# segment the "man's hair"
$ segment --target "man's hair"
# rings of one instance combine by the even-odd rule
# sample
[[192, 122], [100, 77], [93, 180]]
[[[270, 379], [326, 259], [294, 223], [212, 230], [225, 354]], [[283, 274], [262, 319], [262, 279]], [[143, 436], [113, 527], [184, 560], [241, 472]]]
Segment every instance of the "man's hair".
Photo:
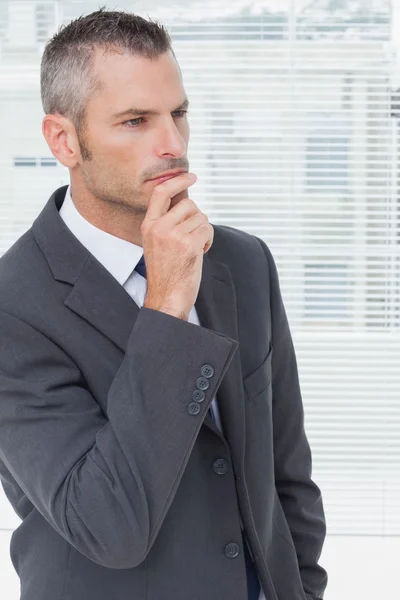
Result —
[[65, 26], [61, 26], [58, 31], [47, 43], [42, 57], [40, 79], [42, 104], [45, 114], [53, 114], [58, 113], [69, 118], [74, 125], [79, 136], [85, 129], [87, 104], [93, 96], [102, 89], [101, 83], [96, 76], [93, 68], [95, 55], [98, 50], [113, 53], [127, 54], [153, 59], [170, 50], [175, 57], [171, 44], [171, 39], [166, 29], [155, 21], [145, 19], [130, 12], [108, 11], [104, 7], [86, 16], [82, 15]]

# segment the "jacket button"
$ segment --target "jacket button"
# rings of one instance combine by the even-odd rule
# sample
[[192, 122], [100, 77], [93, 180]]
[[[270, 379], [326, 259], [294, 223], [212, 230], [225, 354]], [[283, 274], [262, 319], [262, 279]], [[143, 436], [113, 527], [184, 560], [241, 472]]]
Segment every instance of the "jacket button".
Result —
[[208, 389], [208, 388], [210, 384], [207, 378], [203, 377], [199, 377], [196, 381], [196, 387], [201, 390], [203, 390]]
[[189, 414], [194, 415], [196, 415], [201, 411], [199, 403], [193, 402], [188, 405], [188, 410]]
[[207, 378], [209, 378], [213, 376], [215, 371], [214, 372], [214, 368], [211, 365], [207, 364], [205, 365], [203, 365], [201, 369], [201, 375]]
[[226, 460], [221, 458], [222, 459], [217, 459], [213, 464], [213, 468], [214, 472], [220, 475], [222, 475], [226, 473], [228, 469], [228, 464]]
[[199, 389], [197, 389], [193, 392], [192, 397], [192, 399], [196, 402], [201, 402], [204, 400], [205, 396], [205, 392]]
[[225, 556], [228, 558], [234, 558], [238, 556], [240, 551], [239, 545], [235, 543], [229, 543], [225, 548]]

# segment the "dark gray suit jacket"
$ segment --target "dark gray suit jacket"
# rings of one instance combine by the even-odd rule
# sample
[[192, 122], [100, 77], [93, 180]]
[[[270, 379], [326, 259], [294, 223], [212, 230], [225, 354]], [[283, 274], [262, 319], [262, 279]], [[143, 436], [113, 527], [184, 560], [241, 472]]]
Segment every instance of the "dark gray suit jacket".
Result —
[[[10, 556], [21, 581], [22, 600], [246, 600], [246, 574], [240, 520], [241, 516], [267, 600], [315, 600], [323, 597], [328, 575], [318, 562], [327, 531], [320, 489], [311, 479], [311, 454], [304, 428], [304, 416], [295, 357], [273, 258], [263, 240], [235, 228], [215, 225], [214, 243], [204, 258], [201, 286], [196, 304], [201, 326], [149, 309], [139, 308], [126, 291], [72, 234], [58, 214], [67, 190], [66, 185], [56, 190], [31, 226], [0, 259], [0, 473], [5, 493], [22, 522], [12, 534]], [[189, 406], [204, 365], [211, 365], [213, 373], [198, 412]], [[207, 411], [216, 392], [225, 436], [214, 424]], [[229, 552], [232, 543], [239, 546], [239, 555]]]

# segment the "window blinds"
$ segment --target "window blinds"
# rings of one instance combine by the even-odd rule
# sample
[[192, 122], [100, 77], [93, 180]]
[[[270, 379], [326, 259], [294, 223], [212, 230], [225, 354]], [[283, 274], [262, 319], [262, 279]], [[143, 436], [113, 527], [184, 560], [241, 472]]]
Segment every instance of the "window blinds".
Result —
[[[170, 32], [190, 102], [190, 166], [199, 178], [190, 195], [214, 224], [231, 225], [264, 239], [271, 249], [280, 273], [281, 286], [297, 353], [305, 413], [305, 424], [313, 455], [313, 478], [322, 489], [329, 535], [400, 535], [400, 402], [399, 336], [400, 298], [398, 118], [400, 101], [396, 88], [398, 67], [393, 23], [400, 1], [253, 1], [175, 2], [171, 8], [161, 1], [120, 2], [112, 8], [129, 10], [162, 21]], [[8, 2], [0, 1], [0, 118], [3, 136], [0, 152], [0, 252], [4, 252], [29, 225], [54, 189], [70, 181], [68, 171], [55, 163], [41, 133], [42, 111], [39, 96], [39, 64], [44, 42], [54, 30], [84, 12], [82, 2]], [[13, 528], [17, 523], [3, 500], [0, 506], [0, 526]], [[99, 3], [86, 1], [85, 14], [97, 9]]]

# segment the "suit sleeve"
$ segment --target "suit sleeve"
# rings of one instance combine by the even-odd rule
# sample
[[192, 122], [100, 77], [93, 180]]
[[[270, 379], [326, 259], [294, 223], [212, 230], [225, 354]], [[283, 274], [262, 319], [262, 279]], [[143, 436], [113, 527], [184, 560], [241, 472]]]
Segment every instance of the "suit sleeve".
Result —
[[[178, 487], [205, 415], [238, 346], [237, 341], [208, 329], [152, 309], [142, 307], [134, 324], [123, 360], [108, 391], [107, 416], [101, 409], [74, 362], [60, 347], [29, 324], [0, 310], [0, 458], [30, 501], [57, 532], [86, 557], [103, 566], [118, 569], [130, 568], [142, 563], [151, 548]], [[203, 364], [211, 364], [215, 370], [199, 414], [193, 415], [187, 411]]]
[[312, 478], [312, 457], [304, 426], [304, 414], [294, 347], [281, 294], [278, 275], [275, 263], [270, 251], [263, 241], [257, 237], [269, 262], [270, 282], [270, 297], [272, 332], [272, 376], [275, 486], [292, 536], [297, 555], [300, 573], [308, 600], [322, 600], [328, 579], [326, 571], [318, 564], [326, 534], [326, 524], [321, 491]]

